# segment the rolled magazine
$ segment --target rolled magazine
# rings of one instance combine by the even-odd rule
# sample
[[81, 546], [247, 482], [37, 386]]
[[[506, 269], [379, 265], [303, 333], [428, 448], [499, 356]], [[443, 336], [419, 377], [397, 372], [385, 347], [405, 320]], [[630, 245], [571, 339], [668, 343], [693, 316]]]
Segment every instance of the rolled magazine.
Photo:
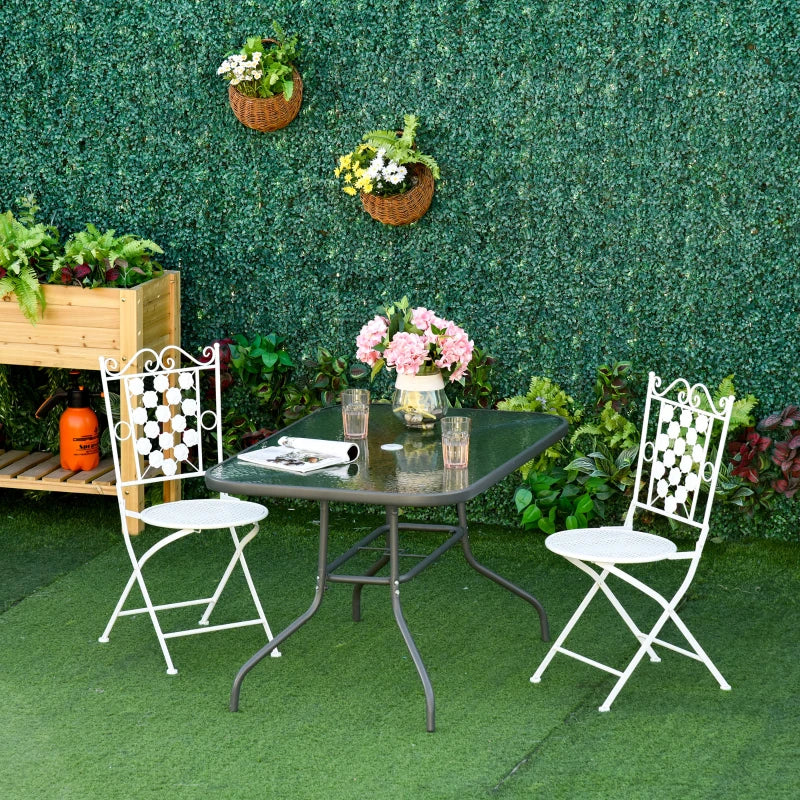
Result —
[[356, 443], [285, 436], [278, 439], [278, 445], [244, 452], [237, 456], [239, 460], [269, 468], [301, 474], [355, 461], [359, 454], [359, 447]]

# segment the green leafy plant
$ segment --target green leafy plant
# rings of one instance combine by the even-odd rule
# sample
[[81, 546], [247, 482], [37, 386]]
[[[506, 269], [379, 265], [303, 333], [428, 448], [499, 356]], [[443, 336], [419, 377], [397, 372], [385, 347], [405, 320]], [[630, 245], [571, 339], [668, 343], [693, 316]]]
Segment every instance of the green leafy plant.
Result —
[[545, 473], [534, 471], [530, 472], [525, 482], [515, 492], [514, 499], [517, 510], [521, 515], [521, 525], [527, 529], [536, 528], [549, 535], [559, 529], [572, 529], [584, 527], [595, 518], [605, 516], [605, 502], [615, 493], [602, 477], [590, 477], [579, 483], [577, 471], [556, 467]]
[[155, 242], [128, 234], [117, 236], [115, 230], [108, 230], [102, 233], [90, 222], [84, 230], [71, 235], [65, 243], [63, 254], [56, 258], [53, 264], [52, 282], [93, 288], [98, 286], [127, 287], [135, 286], [161, 274], [162, 266], [152, 257], [164, 252]]
[[440, 178], [440, 169], [434, 158], [417, 150], [415, 142], [419, 121], [415, 115], [406, 114], [402, 131], [374, 130], [363, 135], [363, 143], [353, 151], [341, 156], [334, 174], [343, 181], [343, 190], [346, 194], [355, 195], [360, 192], [385, 196], [404, 193], [415, 185], [415, 178], [405, 167], [410, 164], [422, 164], [430, 169], [435, 180]]
[[576, 429], [570, 440], [570, 444], [574, 449], [583, 437], [590, 437], [594, 440], [600, 439], [605, 446], [614, 451], [632, 449], [638, 449], [640, 438], [640, 433], [637, 427], [624, 416], [616, 411], [612, 400], [608, 400], [597, 417], [586, 422]]
[[[733, 433], [744, 427], [752, 427], [755, 423], [752, 413], [758, 401], [754, 395], [750, 394], [738, 398], [734, 402], [729, 428], [729, 433]], [[713, 401], [718, 408], [720, 400], [731, 395], [737, 396], [734, 384], [734, 374], [725, 377], [713, 394]], [[708, 409], [708, 404], [701, 395], [701, 407]]]
[[604, 443], [598, 442], [594, 451], [584, 456], [580, 456], [572, 461], [566, 468], [569, 472], [574, 470], [591, 478], [600, 478], [606, 483], [612, 485], [621, 492], [625, 492], [635, 484], [636, 462], [638, 451], [638, 445], [624, 449], [615, 455]]
[[335, 356], [325, 348], [319, 346], [315, 360], [308, 359], [304, 363], [305, 379], [288, 385], [285, 393], [283, 413], [283, 422], [288, 424], [318, 409], [338, 402], [341, 392], [349, 386], [349, 360], [342, 356]]
[[294, 367], [294, 363], [285, 347], [286, 338], [275, 333], [262, 336], [257, 333], [251, 340], [238, 333], [229, 344], [231, 356], [230, 365], [232, 370], [240, 379], [244, 385], [256, 391], [261, 384], [276, 374], [287, 375]]
[[[535, 376], [531, 378], [527, 394], [516, 396], [501, 401], [496, 405], [499, 410], [537, 412], [555, 414], [564, 418], [571, 424], [579, 422], [583, 415], [583, 409], [578, 406], [573, 398], [565, 393], [560, 386], [547, 377]], [[543, 473], [566, 457], [567, 451], [563, 441], [549, 448], [534, 461], [524, 465], [521, 470], [524, 479], [531, 469]]]
[[286, 338], [275, 333], [262, 336], [257, 334], [251, 340], [240, 334], [235, 336], [229, 346], [231, 354], [230, 366], [231, 370], [258, 401], [262, 424], [267, 428], [274, 429], [279, 425], [284, 404], [284, 392], [295, 364], [285, 347]]
[[603, 409], [609, 402], [614, 412], [621, 412], [623, 408], [629, 405], [631, 398], [631, 391], [630, 382], [632, 374], [631, 362], [625, 361], [615, 361], [612, 365], [604, 364], [597, 368], [597, 375], [594, 389], [596, 398], [596, 409]]
[[492, 384], [491, 379], [495, 361], [485, 350], [475, 347], [466, 372], [463, 377], [463, 382], [450, 383], [446, 388], [451, 404], [457, 408], [491, 408], [497, 401], [497, 393]]
[[45, 299], [41, 284], [49, 276], [54, 260], [60, 251], [58, 231], [55, 227], [36, 222], [36, 215], [39, 210], [32, 195], [17, 200], [17, 205], [21, 210], [16, 218], [10, 210], [0, 216], [0, 298], [14, 293], [22, 313], [34, 323], [45, 307]]
[[278, 41], [253, 37], [248, 38], [240, 52], [228, 56], [217, 69], [217, 74], [223, 77], [244, 96], [266, 98], [282, 93], [286, 102], [291, 99], [294, 89], [292, 76], [293, 68], [299, 56], [298, 36], [287, 37], [280, 25], [274, 20], [272, 26]]

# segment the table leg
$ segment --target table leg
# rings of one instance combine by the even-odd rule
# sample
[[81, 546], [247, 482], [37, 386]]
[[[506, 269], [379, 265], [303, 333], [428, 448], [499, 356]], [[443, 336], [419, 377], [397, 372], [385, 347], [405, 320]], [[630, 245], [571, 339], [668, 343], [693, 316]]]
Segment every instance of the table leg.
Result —
[[433, 732], [435, 728], [435, 701], [433, 688], [421, 657], [404, 618], [400, 601], [399, 544], [398, 509], [394, 507], [387, 507], [386, 512], [388, 528], [388, 540], [390, 563], [390, 586], [392, 606], [395, 618], [423, 685], [426, 703], [426, 724], [428, 732]]
[[328, 536], [329, 528], [329, 501], [320, 501], [320, 530], [319, 549], [315, 596], [308, 610], [295, 620], [255, 654], [242, 666], [235, 678], [231, 692], [229, 707], [232, 712], [238, 711], [240, 690], [244, 678], [252, 668], [309, 620], [318, 609], [323, 599], [326, 581]]
[[550, 640], [549, 624], [547, 616], [543, 607], [537, 599], [514, 584], [490, 570], [475, 559], [470, 547], [465, 503], [461, 503], [457, 505], [459, 524], [464, 529], [464, 535], [461, 541], [464, 555], [469, 565], [481, 574], [507, 589], [533, 606], [538, 611], [542, 640], [546, 642]]

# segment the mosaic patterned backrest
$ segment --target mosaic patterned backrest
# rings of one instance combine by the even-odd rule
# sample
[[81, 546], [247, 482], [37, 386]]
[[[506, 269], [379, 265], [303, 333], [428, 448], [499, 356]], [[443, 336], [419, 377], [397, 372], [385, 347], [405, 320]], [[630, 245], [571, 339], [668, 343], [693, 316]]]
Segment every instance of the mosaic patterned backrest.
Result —
[[[120, 414], [112, 429], [112, 447], [115, 463], [119, 467], [120, 449], [133, 446], [136, 478], [126, 483], [149, 483], [172, 479], [202, 476], [206, 469], [202, 447], [203, 431], [216, 430], [218, 444], [215, 463], [221, 459], [221, 420], [219, 410], [219, 346], [215, 345], [204, 350], [200, 361], [176, 346], [168, 346], [159, 353], [146, 349], [133, 356], [122, 370], [113, 359], [106, 359], [101, 370], [107, 413], [111, 419], [111, 394], [118, 394], [120, 399]], [[211, 373], [212, 381], [202, 382], [202, 373]], [[144, 364], [140, 371], [135, 368], [137, 362]], [[211, 399], [206, 399], [205, 391], [211, 391]]]
[[733, 396], [723, 397], [715, 404], [707, 388], [701, 384], [689, 385], [685, 379], [675, 380], [662, 391], [661, 378], [650, 372], [637, 474], [637, 491], [629, 518], [635, 509], [644, 509], [701, 528], [707, 525], [734, 400]]

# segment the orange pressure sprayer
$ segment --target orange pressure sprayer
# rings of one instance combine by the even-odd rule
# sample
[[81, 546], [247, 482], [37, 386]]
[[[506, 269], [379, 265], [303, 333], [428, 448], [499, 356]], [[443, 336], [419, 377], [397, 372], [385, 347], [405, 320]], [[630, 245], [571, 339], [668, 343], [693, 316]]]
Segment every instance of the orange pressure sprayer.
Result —
[[42, 418], [58, 400], [66, 399], [67, 407], [60, 419], [59, 429], [60, 437], [60, 461], [62, 468], [74, 471], [89, 470], [98, 466], [100, 459], [100, 438], [98, 418], [90, 406], [91, 393], [82, 386], [78, 386], [79, 371], [73, 369], [70, 373], [72, 384], [70, 389], [57, 392], [46, 400], [35, 413], [36, 418]]

